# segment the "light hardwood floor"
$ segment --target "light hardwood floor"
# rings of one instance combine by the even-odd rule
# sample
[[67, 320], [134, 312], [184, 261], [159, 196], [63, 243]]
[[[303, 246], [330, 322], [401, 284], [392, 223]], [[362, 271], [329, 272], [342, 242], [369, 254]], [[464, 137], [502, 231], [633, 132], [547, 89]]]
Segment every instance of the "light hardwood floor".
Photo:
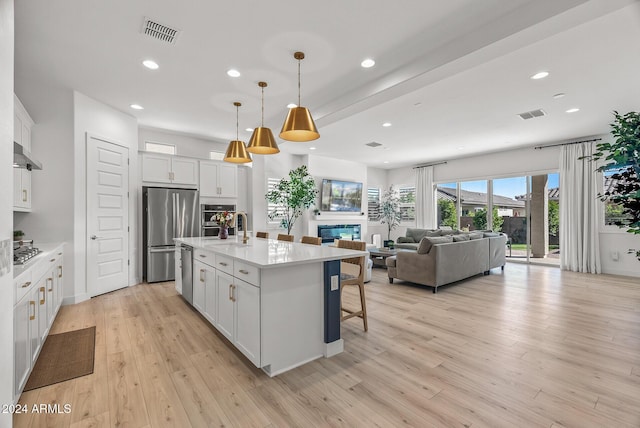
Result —
[[[254, 367], [176, 294], [172, 283], [143, 284], [62, 308], [52, 329], [52, 334], [97, 325], [95, 372], [91, 375], [24, 393], [20, 403], [71, 403], [71, 414], [31, 414], [15, 416], [15, 426], [86, 427], [277, 427], [346, 426], [484, 427], [640, 427], [640, 281], [636, 278], [568, 273], [547, 267], [508, 264], [504, 274], [495, 268], [490, 276], [479, 276], [432, 294], [431, 289], [403, 283], [387, 284], [386, 271], [374, 268], [373, 281], [366, 285], [370, 332], [363, 333], [361, 320], [348, 320], [341, 325], [346, 352], [329, 359], [321, 359], [271, 379]], [[345, 298], [356, 300], [356, 290]]]

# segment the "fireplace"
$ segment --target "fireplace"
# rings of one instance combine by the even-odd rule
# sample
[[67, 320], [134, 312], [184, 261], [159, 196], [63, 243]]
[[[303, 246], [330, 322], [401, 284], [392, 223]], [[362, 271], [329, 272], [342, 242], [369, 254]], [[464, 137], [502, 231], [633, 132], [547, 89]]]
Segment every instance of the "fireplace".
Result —
[[318, 225], [317, 230], [317, 236], [322, 238], [322, 243], [333, 243], [335, 239], [361, 240], [361, 225], [357, 224], [347, 224], [345, 225]]

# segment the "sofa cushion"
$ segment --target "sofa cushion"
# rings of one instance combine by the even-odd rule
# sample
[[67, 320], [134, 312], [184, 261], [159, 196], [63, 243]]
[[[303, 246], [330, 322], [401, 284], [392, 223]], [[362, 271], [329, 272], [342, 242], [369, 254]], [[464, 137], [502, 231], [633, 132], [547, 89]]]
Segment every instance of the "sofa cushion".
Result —
[[484, 232], [483, 235], [486, 238], [493, 237], [497, 237], [501, 236], [501, 234], [496, 232]]
[[470, 238], [469, 234], [454, 234], [453, 237], [453, 242], [457, 242], [468, 241], [470, 240]]
[[399, 243], [414, 243], [416, 242], [413, 237], [398, 237], [396, 242]]
[[440, 236], [444, 236], [451, 235], [455, 234], [455, 231], [450, 228], [448, 229], [441, 229], [440, 232]]
[[405, 235], [414, 239], [414, 242], [419, 243], [423, 237], [428, 236], [440, 236], [440, 230], [434, 229], [436, 230], [427, 229], [411, 228], [407, 228]]
[[387, 267], [395, 267], [396, 265], [396, 260], [397, 260], [396, 256], [390, 256], [392, 257], [388, 257], [385, 259], [385, 263]]
[[484, 233], [482, 232], [470, 232], [469, 235], [470, 240], [474, 240], [481, 239], [484, 237]]
[[448, 236], [425, 237], [421, 240], [417, 252], [419, 254], [427, 254], [431, 249], [435, 245], [453, 242], [453, 235], [446, 235]]
[[395, 243], [394, 247], [397, 249], [404, 249], [413, 250], [417, 250], [419, 243]]

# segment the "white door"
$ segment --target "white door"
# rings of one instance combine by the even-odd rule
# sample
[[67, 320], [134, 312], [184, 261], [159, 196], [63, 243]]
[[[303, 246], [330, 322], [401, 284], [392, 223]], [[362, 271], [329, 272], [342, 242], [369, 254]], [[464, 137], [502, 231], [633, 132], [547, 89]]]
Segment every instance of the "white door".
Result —
[[260, 367], [260, 288], [241, 280], [234, 279], [235, 315], [235, 344], [240, 351], [256, 365]]
[[128, 149], [87, 134], [87, 281], [87, 290], [92, 297], [128, 286], [128, 182]]
[[216, 326], [221, 333], [233, 342], [234, 313], [235, 308], [232, 285], [234, 281], [232, 276], [219, 270], [216, 270], [216, 285], [217, 297]]

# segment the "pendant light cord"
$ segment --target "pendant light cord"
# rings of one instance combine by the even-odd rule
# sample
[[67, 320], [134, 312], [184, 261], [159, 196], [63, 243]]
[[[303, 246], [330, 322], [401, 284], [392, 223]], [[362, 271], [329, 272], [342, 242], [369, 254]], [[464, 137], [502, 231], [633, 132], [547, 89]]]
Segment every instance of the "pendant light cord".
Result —
[[264, 127], [264, 88], [262, 85], [261, 87], [262, 96], [261, 94], [262, 99], [261, 116], [261, 126]]
[[236, 140], [239, 140], [239, 134], [238, 130], [239, 126], [239, 106], [236, 106]]
[[301, 93], [301, 82], [300, 84], [301, 76], [300, 69], [301, 65], [301, 61], [302, 60], [298, 59], [298, 107], [302, 106], [300, 101], [301, 99], [300, 91]]

